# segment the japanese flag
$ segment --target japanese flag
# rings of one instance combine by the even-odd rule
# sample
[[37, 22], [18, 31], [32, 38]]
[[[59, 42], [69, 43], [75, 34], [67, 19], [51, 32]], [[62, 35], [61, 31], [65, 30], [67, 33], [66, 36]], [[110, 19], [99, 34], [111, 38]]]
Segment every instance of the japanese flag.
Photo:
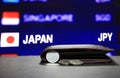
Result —
[[2, 13], [2, 17], [1, 24], [4, 25], [18, 25], [20, 23], [19, 12], [4, 12]]
[[20, 33], [16, 32], [11, 33], [13, 32], [9, 33], [1, 33], [1, 47], [19, 47], [19, 34]]

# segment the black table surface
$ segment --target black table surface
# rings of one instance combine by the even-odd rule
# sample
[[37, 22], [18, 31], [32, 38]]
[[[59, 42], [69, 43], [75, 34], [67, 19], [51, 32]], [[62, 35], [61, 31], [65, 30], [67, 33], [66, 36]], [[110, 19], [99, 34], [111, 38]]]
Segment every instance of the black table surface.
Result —
[[67, 66], [51, 65], [42, 65], [38, 64], [40, 63], [40, 57], [38, 56], [19, 56], [17, 57], [0, 57], [0, 78], [120, 78], [120, 56], [118, 56], [110, 57], [119, 65], [104, 65], [100, 66], [98, 65], [96, 66], [97, 65], [89, 66]]

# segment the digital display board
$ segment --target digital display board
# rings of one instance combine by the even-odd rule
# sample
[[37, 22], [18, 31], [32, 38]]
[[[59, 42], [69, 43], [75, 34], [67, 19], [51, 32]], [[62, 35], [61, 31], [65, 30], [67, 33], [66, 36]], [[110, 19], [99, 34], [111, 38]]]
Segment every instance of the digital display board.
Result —
[[[1, 0], [0, 3], [0, 50], [0, 54], [8, 54], [29, 55], [39, 55], [43, 49], [47, 47], [47, 46], [61, 44], [97, 44], [105, 46], [112, 48], [116, 50], [120, 50], [120, 1], [118, 0]], [[113, 55], [118, 55], [117, 51], [116, 54], [114, 51]]]

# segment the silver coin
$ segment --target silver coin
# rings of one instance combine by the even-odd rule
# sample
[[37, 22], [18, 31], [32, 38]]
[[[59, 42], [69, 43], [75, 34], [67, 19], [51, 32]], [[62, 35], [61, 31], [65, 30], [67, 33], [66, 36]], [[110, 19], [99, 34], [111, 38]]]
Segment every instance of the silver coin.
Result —
[[63, 59], [58, 62], [60, 65], [81, 65], [85, 62], [80, 61], [82, 60], [76, 59]]
[[46, 54], [46, 58], [49, 63], [56, 63], [60, 58], [60, 56], [58, 52], [56, 51], [51, 51]]
[[69, 59], [63, 59], [58, 62], [60, 65], [69, 65]]
[[81, 65], [85, 62], [80, 61], [82, 60], [76, 59], [71, 59], [73, 60], [69, 60], [69, 64], [74, 65]]

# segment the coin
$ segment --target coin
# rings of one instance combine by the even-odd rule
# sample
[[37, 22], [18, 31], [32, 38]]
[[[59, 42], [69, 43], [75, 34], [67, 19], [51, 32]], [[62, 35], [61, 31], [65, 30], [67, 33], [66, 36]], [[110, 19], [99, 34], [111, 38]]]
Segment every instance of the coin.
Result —
[[85, 62], [80, 61], [82, 60], [76, 59], [63, 59], [58, 62], [60, 65], [81, 65]]
[[69, 64], [74, 65], [82, 65], [83, 63], [81, 60], [77, 59], [71, 59], [73, 60], [69, 60]]
[[69, 59], [63, 59], [58, 62], [60, 65], [69, 65]]

